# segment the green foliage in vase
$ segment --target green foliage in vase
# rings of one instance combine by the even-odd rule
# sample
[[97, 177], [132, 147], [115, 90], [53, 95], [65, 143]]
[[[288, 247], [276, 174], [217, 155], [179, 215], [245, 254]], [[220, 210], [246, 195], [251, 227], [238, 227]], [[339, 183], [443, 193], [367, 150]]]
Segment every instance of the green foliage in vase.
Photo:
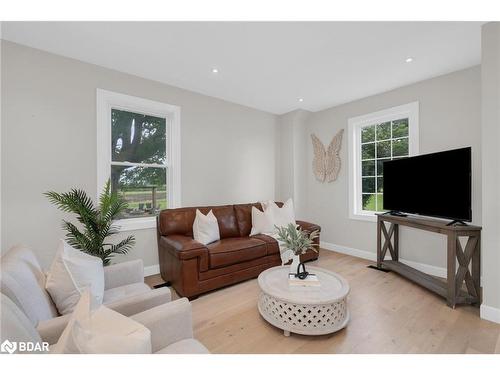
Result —
[[309, 233], [300, 229], [295, 225], [291, 223], [284, 227], [277, 227], [277, 240], [283, 242], [283, 246], [287, 249], [292, 251], [296, 255], [300, 255], [306, 253], [307, 250], [312, 250], [316, 252], [318, 251], [314, 248], [319, 245], [315, 243], [314, 244], [314, 240], [319, 237], [319, 231], [316, 230]]
[[99, 198], [99, 207], [95, 207], [92, 200], [85, 191], [78, 189], [74, 189], [65, 193], [59, 193], [51, 191], [44, 194], [55, 205], [62, 211], [75, 214], [80, 225], [80, 230], [75, 224], [63, 219], [63, 229], [67, 231], [66, 240], [71, 246], [88, 254], [102, 259], [104, 265], [108, 265], [112, 257], [118, 254], [126, 254], [131, 250], [135, 243], [135, 238], [131, 235], [116, 244], [110, 243], [109, 237], [118, 233], [118, 227], [112, 224], [116, 218], [127, 206], [125, 200], [116, 192], [111, 191], [110, 181], [108, 180], [102, 193]]

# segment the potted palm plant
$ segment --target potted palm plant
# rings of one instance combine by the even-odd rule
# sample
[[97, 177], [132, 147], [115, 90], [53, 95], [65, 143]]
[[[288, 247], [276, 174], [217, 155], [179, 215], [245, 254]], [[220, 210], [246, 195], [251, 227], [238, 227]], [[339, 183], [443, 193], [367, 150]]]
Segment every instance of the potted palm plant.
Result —
[[86, 192], [80, 189], [74, 189], [65, 193], [59, 193], [52, 191], [43, 194], [48, 197], [49, 201], [58, 207], [62, 211], [76, 214], [78, 222], [81, 224], [78, 226], [64, 219], [62, 228], [67, 231], [66, 240], [71, 246], [88, 254], [102, 259], [104, 266], [109, 264], [113, 256], [120, 254], [126, 254], [131, 250], [135, 243], [135, 238], [132, 234], [114, 245], [110, 242], [109, 237], [118, 233], [118, 227], [113, 224], [116, 219], [125, 209], [127, 205], [126, 201], [115, 191], [111, 191], [110, 181], [108, 180], [99, 198], [99, 205], [97, 208]]
[[280, 241], [281, 245], [285, 252], [290, 252], [292, 256], [292, 262], [290, 266], [290, 273], [293, 273], [297, 277], [304, 280], [308, 274], [305, 269], [304, 263], [300, 262], [300, 255], [304, 254], [309, 250], [318, 251], [314, 248], [319, 245], [313, 242], [314, 240], [319, 237], [319, 231], [316, 230], [309, 233], [300, 229], [297, 225], [291, 223], [283, 227], [277, 227], [277, 240]]

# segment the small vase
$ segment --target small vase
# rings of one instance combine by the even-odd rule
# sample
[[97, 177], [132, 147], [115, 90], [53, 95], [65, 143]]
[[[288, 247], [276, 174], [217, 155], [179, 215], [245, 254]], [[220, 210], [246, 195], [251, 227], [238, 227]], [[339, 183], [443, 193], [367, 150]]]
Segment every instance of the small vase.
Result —
[[300, 256], [298, 255], [294, 255], [292, 259], [292, 263], [290, 265], [290, 273], [295, 275], [297, 272], [297, 267], [299, 266], [300, 262]]

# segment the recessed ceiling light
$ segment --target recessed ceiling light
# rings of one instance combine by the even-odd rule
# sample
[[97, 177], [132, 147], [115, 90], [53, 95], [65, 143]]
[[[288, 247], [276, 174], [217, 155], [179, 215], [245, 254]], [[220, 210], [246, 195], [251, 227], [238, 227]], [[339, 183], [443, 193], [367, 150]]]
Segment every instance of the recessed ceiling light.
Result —
[[212, 73], [214, 74], [216, 74], [220, 71], [216, 68], [212, 68]]
[[303, 102], [305, 100], [303, 98], [299, 98], [298, 100], [299, 102]]
[[413, 58], [411, 57], [407, 57], [409, 58], [406, 58], [405, 62], [408, 63], [412, 62], [413, 60]]

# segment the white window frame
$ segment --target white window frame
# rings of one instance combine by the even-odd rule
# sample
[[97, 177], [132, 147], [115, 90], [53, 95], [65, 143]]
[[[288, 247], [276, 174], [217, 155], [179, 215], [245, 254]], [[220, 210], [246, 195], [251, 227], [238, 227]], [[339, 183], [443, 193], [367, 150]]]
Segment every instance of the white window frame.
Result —
[[[166, 163], [167, 173], [167, 200], [170, 208], [181, 207], [181, 172], [180, 107], [173, 105], [100, 89], [97, 90], [97, 196], [100, 194], [111, 174], [111, 110], [116, 109], [166, 118], [166, 143], [167, 159]], [[116, 225], [120, 226], [120, 231], [125, 231], [154, 228], [156, 227], [156, 216], [147, 217], [129, 218], [117, 220]]]
[[348, 121], [349, 177], [349, 218], [355, 220], [376, 221], [376, 212], [362, 209], [362, 200], [361, 163], [361, 129], [364, 127], [385, 122], [397, 120], [403, 118], [408, 118], [409, 132], [409, 156], [419, 155], [419, 102], [412, 102], [407, 104], [347, 119]]

